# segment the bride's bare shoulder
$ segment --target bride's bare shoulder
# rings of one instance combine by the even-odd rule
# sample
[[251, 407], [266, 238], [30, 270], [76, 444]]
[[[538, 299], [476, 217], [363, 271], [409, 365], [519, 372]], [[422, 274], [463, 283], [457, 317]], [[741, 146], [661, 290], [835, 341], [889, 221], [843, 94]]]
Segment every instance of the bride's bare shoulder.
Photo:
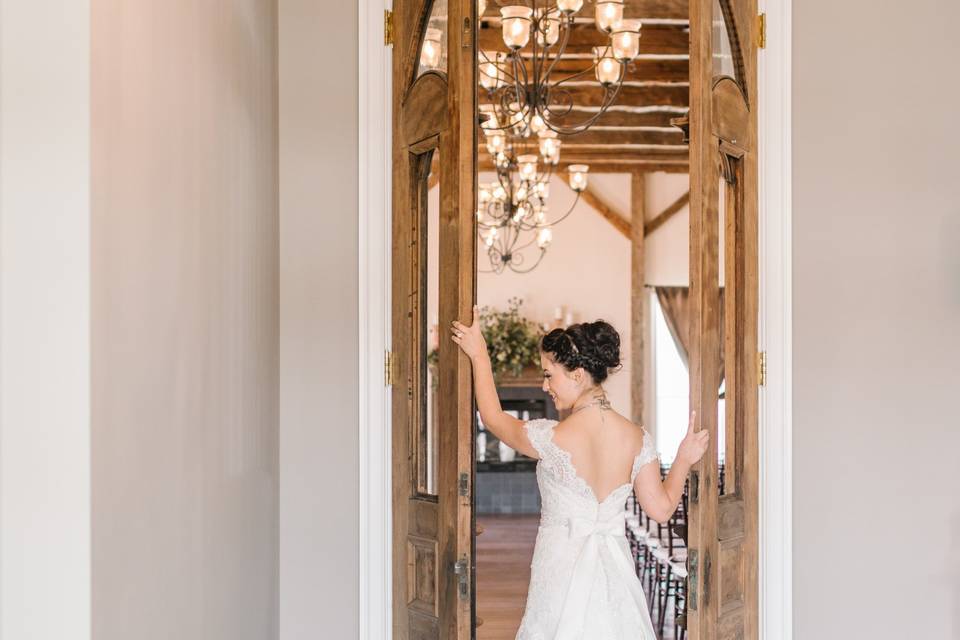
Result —
[[621, 438], [624, 445], [633, 446], [642, 446], [646, 432], [642, 426], [634, 422], [628, 418], [614, 411], [610, 411], [609, 414], [614, 419], [610, 421], [616, 425], [616, 429], [617, 435]]

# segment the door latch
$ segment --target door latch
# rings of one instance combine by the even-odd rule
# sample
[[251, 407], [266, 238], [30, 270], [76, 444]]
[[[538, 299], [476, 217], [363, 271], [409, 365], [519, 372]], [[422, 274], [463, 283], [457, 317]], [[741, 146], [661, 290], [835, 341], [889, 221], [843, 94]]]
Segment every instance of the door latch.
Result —
[[467, 557], [465, 554], [461, 559], [454, 564], [454, 573], [457, 577], [459, 598], [466, 599], [469, 593], [469, 562]]
[[465, 497], [469, 496], [469, 474], [464, 472], [459, 474], [458, 492], [460, 496]]
[[690, 549], [688, 555], [687, 561], [688, 579], [688, 609], [692, 611], [696, 611], [698, 607], [698, 563], [699, 555], [697, 549]]

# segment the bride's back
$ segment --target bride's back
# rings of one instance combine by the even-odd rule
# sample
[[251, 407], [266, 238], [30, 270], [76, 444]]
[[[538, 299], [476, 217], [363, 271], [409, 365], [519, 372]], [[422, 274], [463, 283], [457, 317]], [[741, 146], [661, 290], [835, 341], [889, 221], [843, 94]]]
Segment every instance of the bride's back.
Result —
[[602, 501], [617, 488], [630, 483], [633, 462], [643, 446], [644, 430], [614, 411], [592, 407], [572, 415], [557, 425], [554, 430], [554, 443], [571, 455], [571, 462], [577, 473], [592, 489], [597, 500]]

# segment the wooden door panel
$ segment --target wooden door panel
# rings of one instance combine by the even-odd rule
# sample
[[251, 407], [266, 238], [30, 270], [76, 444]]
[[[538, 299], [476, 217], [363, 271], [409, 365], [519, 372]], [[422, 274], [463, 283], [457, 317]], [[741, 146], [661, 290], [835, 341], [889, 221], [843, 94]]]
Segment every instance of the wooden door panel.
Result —
[[[469, 362], [448, 338], [446, 329], [453, 320], [469, 321], [474, 299], [474, 222], [476, 142], [473, 122], [475, 110], [475, 63], [472, 0], [394, 0], [393, 123], [392, 339], [395, 380], [392, 392], [393, 446], [393, 637], [400, 640], [469, 639], [472, 628], [471, 590], [472, 556], [470, 473], [472, 466], [472, 400]], [[425, 34], [431, 34], [431, 48], [429, 56], [422, 48]], [[430, 186], [439, 184], [439, 197], [430, 196]], [[467, 473], [466, 487], [460, 480]]]
[[758, 560], [758, 396], [756, 371], [758, 308], [757, 237], [757, 130], [756, 89], [755, 0], [692, 0], [690, 4], [691, 26], [691, 107], [689, 115], [691, 171], [691, 268], [692, 340], [690, 366], [692, 402], [704, 427], [712, 432], [710, 449], [698, 467], [699, 499], [690, 504], [691, 595], [688, 613], [690, 640], [712, 640], [716, 638], [757, 639], [759, 626]]

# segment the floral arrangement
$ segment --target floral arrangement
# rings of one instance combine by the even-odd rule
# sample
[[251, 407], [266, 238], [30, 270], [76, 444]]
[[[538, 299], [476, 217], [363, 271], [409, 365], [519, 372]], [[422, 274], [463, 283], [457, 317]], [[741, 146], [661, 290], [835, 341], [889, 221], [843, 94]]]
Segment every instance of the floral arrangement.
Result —
[[[502, 311], [484, 306], [480, 311], [481, 330], [486, 343], [494, 377], [499, 380], [505, 373], [518, 378], [527, 366], [538, 366], [539, 358], [540, 341], [545, 329], [521, 315], [522, 299], [514, 297], [508, 300], [508, 310]], [[427, 361], [430, 366], [438, 365], [438, 350], [434, 348], [428, 352]]]
[[539, 357], [540, 338], [543, 330], [535, 323], [522, 316], [520, 309], [523, 301], [519, 298], [510, 298], [507, 311], [483, 307], [480, 311], [481, 330], [485, 339], [495, 379], [507, 374], [516, 377], [520, 376], [525, 368], [536, 365]]

